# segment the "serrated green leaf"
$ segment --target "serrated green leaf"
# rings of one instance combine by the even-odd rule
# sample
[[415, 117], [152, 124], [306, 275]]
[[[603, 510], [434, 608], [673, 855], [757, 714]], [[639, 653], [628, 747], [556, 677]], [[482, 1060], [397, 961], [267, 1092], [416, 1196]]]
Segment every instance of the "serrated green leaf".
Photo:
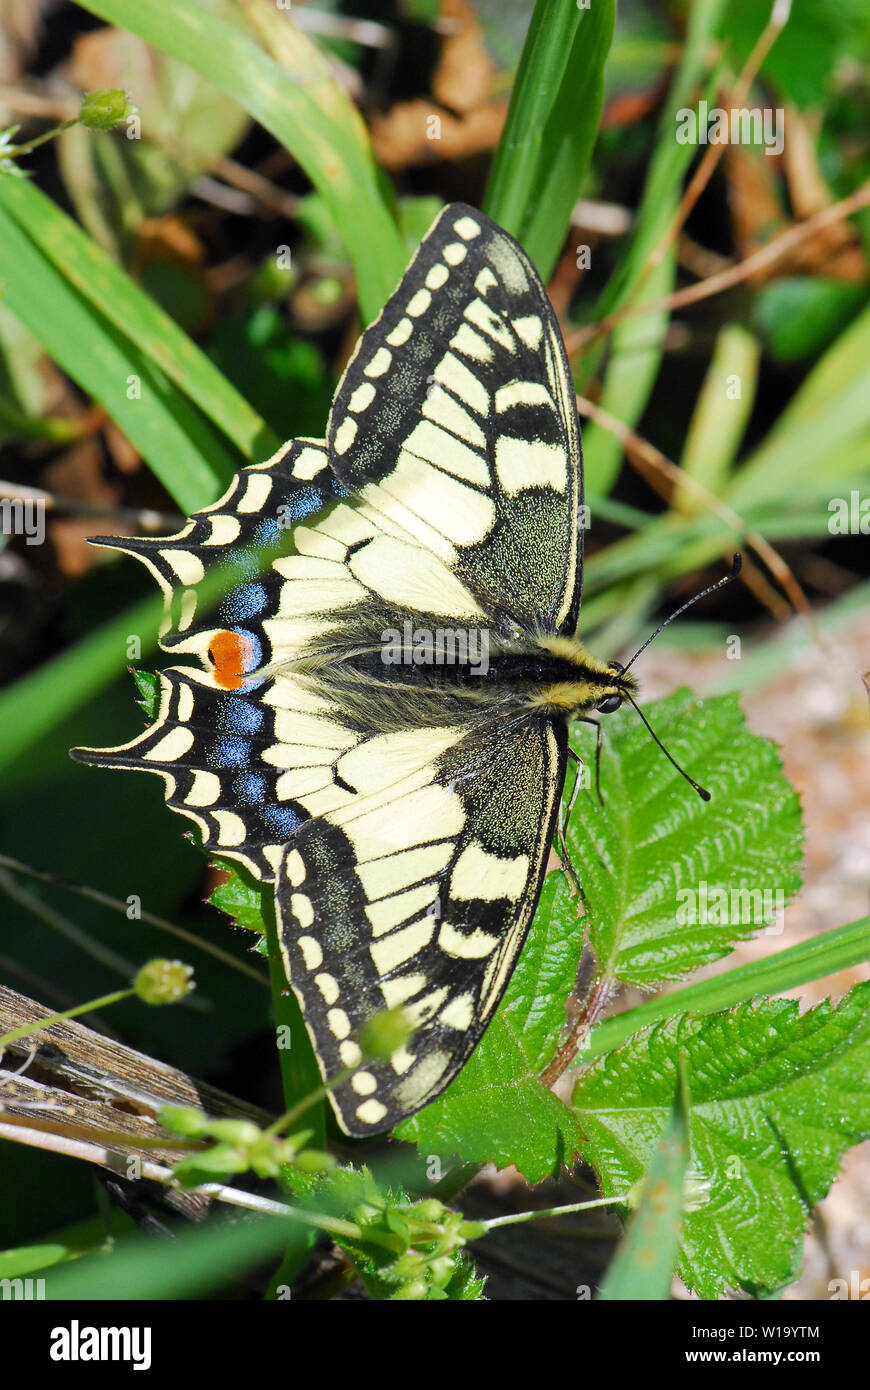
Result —
[[493, 1162], [500, 1167], [515, 1165], [531, 1183], [540, 1181], [570, 1161], [580, 1144], [580, 1131], [572, 1112], [536, 1079], [555, 1052], [565, 1021], [565, 1001], [575, 985], [583, 934], [574, 899], [561, 874], [552, 874], [546, 881], [538, 913], [501, 1007], [473, 1056], [443, 1096], [397, 1129], [398, 1137], [415, 1141], [423, 1153], [456, 1154], [467, 1162]]
[[807, 1215], [833, 1182], [846, 1148], [870, 1135], [870, 985], [869, 981], [852, 989], [836, 1009], [827, 1001], [802, 1015], [793, 1000], [766, 1000], [700, 1019], [686, 1015], [638, 1033], [625, 1047], [596, 1063], [578, 1082], [573, 1097], [585, 1134], [584, 1155], [595, 1167], [605, 1194], [623, 1191], [642, 1175], [669, 1116], [677, 1079], [678, 1055], [685, 1054], [691, 1099], [688, 1121], [691, 1167], [709, 1183], [709, 1203], [685, 1214], [678, 1271], [703, 1298], [717, 1298], [723, 1289], [775, 1289], [794, 1275]]
[[762, 994], [783, 992], [864, 963], [870, 958], [870, 915], [853, 923], [822, 932], [789, 948], [726, 970], [612, 1016], [597, 1026], [577, 1056], [577, 1061], [586, 1063], [615, 1050], [642, 1028], [688, 1012], [698, 1015], [717, 1012]]
[[[658, 736], [681, 766], [703, 778], [713, 798], [704, 803], [669, 763], [630, 706], [606, 722], [601, 763], [602, 807], [593, 786], [581, 790], [569, 827], [569, 847], [588, 901], [590, 938], [605, 976], [645, 986], [676, 978], [727, 953], [732, 945], [768, 923], [800, 885], [801, 823], [798, 795], [784, 778], [776, 746], [748, 731], [735, 696], [698, 700], [685, 689], [644, 709]], [[595, 732], [581, 724], [571, 737], [586, 767], [594, 768]]]
[[216, 865], [228, 874], [227, 880], [214, 889], [208, 900], [211, 905], [231, 917], [237, 925], [265, 936], [266, 928], [263, 918], [262, 886], [240, 872], [239, 867], [230, 861], [215, 859]]
[[160, 686], [160, 676], [156, 673], [135, 668], [131, 668], [131, 673], [138, 692], [137, 702], [151, 723], [156, 719], [159, 706]]

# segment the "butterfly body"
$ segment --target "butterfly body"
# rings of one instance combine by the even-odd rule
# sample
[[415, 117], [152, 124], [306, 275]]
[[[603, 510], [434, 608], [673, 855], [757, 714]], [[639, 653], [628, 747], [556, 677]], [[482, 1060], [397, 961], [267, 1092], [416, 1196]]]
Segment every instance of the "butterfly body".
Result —
[[[360, 1136], [387, 1129], [437, 1096], [464, 1065], [496, 1010], [535, 912], [565, 780], [569, 719], [611, 710], [636, 689], [633, 677], [590, 656], [577, 635], [582, 579], [582, 469], [573, 386], [558, 326], [536, 271], [521, 246], [478, 211], [455, 204], [440, 213], [378, 321], [365, 331], [336, 392], [325, 440], [294, 439], [269, 461], [242, 471], [222, 499], [192, 516], [175, 538], [108, 541], [145, 562], [163, 587], [169, 611], [160, 644], [185, 662], [162, 673], [160, 707], [152, 727], [119, 749], [75, 751], [83, 761], [155, 772], [164, 778], [168, 805], [196, 822], [204, 845], [274, 886], [282, 954], [325, 1078], [352, 1071], [330, 1096], [341, 1125]], [[358, 1044], [360, 1030], [378, 1011], [401, 1006], [414, 1028], [409, 1043], [387, 1060], [368, 1062]], [[228, 580], [223, 598], [200, 603], [196, 585], [221, 566]]]

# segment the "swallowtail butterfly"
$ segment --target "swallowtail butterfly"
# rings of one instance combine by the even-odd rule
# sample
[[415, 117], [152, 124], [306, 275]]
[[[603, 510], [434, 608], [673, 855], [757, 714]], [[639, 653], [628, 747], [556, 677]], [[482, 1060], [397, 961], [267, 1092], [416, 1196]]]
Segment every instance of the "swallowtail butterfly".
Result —
[[[146, 732], [120, 748], [73, 750], [82, 762], [156, 772], [165, 779], [167, 804], [197, 824], [204, 845], [274, 885], [283, 956], [325, 1079], [355, 1068], [331, 1096], [343, 1130], [357, 1136], [385, 1130], [432, 1101], [457, 1074], [481, 1038], [506, 988], [537, 905], [565, 778], [569, 720], [615, 709], [637, 689], [632, 674], [590, 656], [576, 635], [582, 583], [581, 450], [573, 385], [558, 325], [538, 274], [521, 245], [480, 212], [456, 203], [439, 214], [379, 319], [364, 332], [336, 392], [324, 440], [293, 439], [269, 461], [243, 470], [220, 500], [194, 514], [178, 534], [166, 539], [100, 539], [144, 562], [163, 588], [168, 608], [160, 645], [184, 661], [162, 674], [159, 713]], [[389, 1061], [363, 1062], [357, 1039], [367, 1019], [402, 1005], [415, 1031]], [[230, 576], [218, 603], [199, 603], [195, 587], [218, 565]]]

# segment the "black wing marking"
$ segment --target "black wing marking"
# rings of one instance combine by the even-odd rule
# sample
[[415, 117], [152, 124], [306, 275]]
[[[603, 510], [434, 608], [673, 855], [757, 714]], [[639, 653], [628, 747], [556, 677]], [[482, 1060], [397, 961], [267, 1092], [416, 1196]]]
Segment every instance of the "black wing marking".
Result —
[[[238, 668], [255, 669], [281, 658], [281, 642], [289, 639], [286, 622], [272, 626], [280, 611], [284, 580], [267, 562], [268, 554], [282, 555], [291, 543], [291, 528], [319, 515], [346, 492], [329, 471], [322, 441], [293, 440], [266, 463], [242, 470], [219, 501], [193, 515], [176, 537], [100, 539], [99, 543], [135, 556], [150, 568], [164, 592], [167, 609], [160, 642], [163, 650], [200, 657], [204, 668], [174, 667], [161, 674], [159, 707], [154, 724], [128, 743], [111, 749], [71, 749], [74, 759], [94, 765], [150, 771], [163, 777], [168, 805], [197, 824], [205, 848], [236, 859], [259, 878], [273, 879], [282, 848], [309, 813], [297, 799], [283, 794], [285, 767], [268, 757], [271, 749], [289, 741], [288, 724], [303, 725], [301, 710], [295, 720], [288, 712], [288, 698], [275, 699], [273, 679], [244, 684]], [[195, 587], [208, 571], [225, 565], [233, 582], [217, 604], [200, 605]], [[301, 691], [296, 705], [303, 705], [306, 697]], [[229, 646], [229, 663], [221, 658]]]
[[[357, 1070], [331, 1095], [337, 1117], [348, 1134], [364, 1135], [390, 1128], [434, 1099], [452, 1080], [477, 1045], [503, 994], [537, 905], [564, 775], [566, 734], [543, 720], [520, 720], [509, 726], [494, 720], [441, 752], [410, 777], [357, 800], [353, 806], [305, 823], [286, 850], [275, 889], [287, 975], [298, 997], [325, 1079], [352, 1065]], [[412, 1039], [390, 1061], [364, 1062], [357, 1041], [363, 1025], [382, 1009], [401, 1006], [416, 1024]], [[419, 730], [420, 747], [431, 746], [431, 731]], [[371, 770], [380, 762], [379, 751], [371, 748]]]
[[336, 394], [327, 431], [331, 467], [342, 482], [384, 516], [405, 527], [421, 544], [442, 557], [489, 612], [511, 616], [531, 630], [573, 633], [577, 624], [581, 572], [577, 531], [582, 469], [574, 389], [557, 320], [536, 270], [519, 244], [479, 211], [456, 203], [440, 213], [379, 319], [363, 334]]

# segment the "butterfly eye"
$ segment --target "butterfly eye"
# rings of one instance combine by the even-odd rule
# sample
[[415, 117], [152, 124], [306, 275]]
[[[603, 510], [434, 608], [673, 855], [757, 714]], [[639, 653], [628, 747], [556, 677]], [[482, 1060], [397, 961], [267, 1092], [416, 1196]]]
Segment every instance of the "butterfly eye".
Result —
[[617, 693], [613, 693], [602, 700], [597, 707], [597, 711], [601, 713], [612, 713], [619, 709], [622, 703], [622, 696]]

